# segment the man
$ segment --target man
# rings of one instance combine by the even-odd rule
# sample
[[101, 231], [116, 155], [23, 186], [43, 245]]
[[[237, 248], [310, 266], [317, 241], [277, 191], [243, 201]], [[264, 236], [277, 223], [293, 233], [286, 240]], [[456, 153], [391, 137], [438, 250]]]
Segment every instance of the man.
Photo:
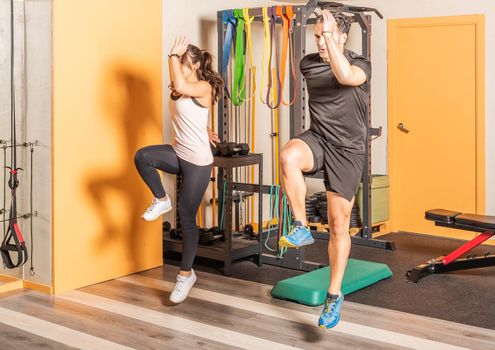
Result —
[[309, 105], [311, 124], [309, 130], [303, 133], [286, 144], [281, 152], [282, 180], [284, 190], [289, 200], [294, 217], [293, 227], [288, 235], [280, 239], [280, 247], [298, 247], [315, 243], [307, 226], [305, 207], [306, 188], [304, 175], [323, 170], [325, 187], [327, 192], [329, 229], [330, 235], [328, 250], [331, 273], [330, 282], [326, 302], [319, 321], [319, 326], [328, 329], [336, 326], [340, 319], [340, 310], [344, 297], [341, 292], [341, 285], [351, 245], [349, 229], [351, 211], [362, 174], [365, 159], [367, 112], [369, 97], [371, 70], [371, 65], [369, 61], [344, 47], [351, 24], [350, 19], [341, 13], [333, 13], [325, 10], [318, 18], [314, 29], [314, 33], [319, 52], [305, 56], [300, 63], [300, 70], [306, 80], [309, 97]]

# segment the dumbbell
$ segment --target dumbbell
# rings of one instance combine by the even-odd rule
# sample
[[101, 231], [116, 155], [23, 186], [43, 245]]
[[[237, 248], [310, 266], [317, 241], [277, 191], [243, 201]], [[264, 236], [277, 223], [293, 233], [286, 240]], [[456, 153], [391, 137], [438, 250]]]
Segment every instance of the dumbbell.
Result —
[[219, 229], [216, 227], [212, 227], [212, 228], [206, 231], [200, 232], [199, 239], [199, 244], [209, 246], [211, 245], [217, 240], [223, 241], [225, 237], [224, 235], [224, 231]]
[[162, 224], [162, 230], [164, 233], [169, 232], [170, 232], [171, 228], [171, 226], [170, 222], [166, 221], [165, 220]]
[[163, 234], [169, 233], [170, 237], [171, 238], [177, 240], [182, 240], [182, 230], [180, 229], [171, 229], [171, 225], [170, 222], [166, 221], [162, 223], [162, 230]]
[[243, 143], [238, 144], [231, 142], [227, 143], [223, 142], [218, 144], [217, 147], [219, 149], [220, 153], [223, 157], [231, 157], [235, 155], [246, 155], [250, 152], [249, 145], [245, 143]]
[[255, 233], [253, 226], [250, 224], [248, 224], [244, 226], [244, 233], [250, 240], [254, 240], [256, 239], [258, 235], [256, 231]]
[[228, 149], [228, 144], [226, 141], [222, 141], [218, 143], [215, 143], [215, 145], [211, 144], [210, 143], [210, 147], [214, 156], [223, 156], [221, 152], [221, 148], [223, 147], [227, 147]]
[[221, 156], [220, 150], [218, 146], [219, 145], [225, 142], [222, 142], [215, 145], [211, 144], [210, 145], [210, 146], [213, 156]]
[[217, 227], [218, 226], [213, 226], [207, 231], [211, 232], [214, 236], [220, 236], [219, 240], [223, 242], [224, 240], [225, 242], [225, 232], [224, 230]]

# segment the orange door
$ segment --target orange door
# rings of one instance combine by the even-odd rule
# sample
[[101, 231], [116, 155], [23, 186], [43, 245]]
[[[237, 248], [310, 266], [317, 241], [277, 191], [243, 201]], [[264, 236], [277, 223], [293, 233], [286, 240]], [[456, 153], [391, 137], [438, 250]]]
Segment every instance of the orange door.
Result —
[[471, 213], [483, 213], [485, 204], [484, 133], [484, 16], [469, 16], [392, 20], [388, 22], [389, 122], [389, 171], [391, 179], [391, 213], [393, 230], [451, 236], [461, 238], [472, 238], [475, 234], [437, 227], [424, 219], [425, 209], [442, 208]]

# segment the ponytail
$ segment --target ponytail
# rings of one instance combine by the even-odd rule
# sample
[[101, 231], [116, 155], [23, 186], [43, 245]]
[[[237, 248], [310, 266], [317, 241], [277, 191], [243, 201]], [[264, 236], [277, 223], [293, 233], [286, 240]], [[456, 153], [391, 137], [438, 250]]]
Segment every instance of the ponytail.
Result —
[[212, 55], [208, 51], [204, 50], [202, 53], [202, 58], [200, 62], [199, 75], [199, 79], [209, 82], [212, 87], [212, 103], [217, 102], [220, 97], [222, 90], [223, 85], [223, 81], [221, 77], [217, 72], [213, 70], [212, 65]]
[[193, 45], [189, 44], [186, 52], [189, 56], [193, 64], [200, 63], [199, 68], [197, 71], [198, 79], [206, 81], [211, 85], [212, 89], [212, 104], [218, 101], [221, 95], [224, 83], [220, 75], [213, 69], [212, 64], [212, 55], [208, 51], [199, 49], [199, 48]]

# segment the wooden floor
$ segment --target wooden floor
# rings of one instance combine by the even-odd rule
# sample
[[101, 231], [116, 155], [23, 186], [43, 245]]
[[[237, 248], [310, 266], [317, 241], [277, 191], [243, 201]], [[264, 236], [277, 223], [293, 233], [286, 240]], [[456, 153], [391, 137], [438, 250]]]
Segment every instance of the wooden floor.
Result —
[[270, 298], [271, 286], [204, 273], [198, 273], [198, 280], [188, 299], [180, 305], [172, 306], [168, 299], [175, 277], [176, 267], [167, 266], [56, 296], [51, 296], [33, 291], [11, 292], [0, 295], [0, 349], [89, 349], [93, 350], [128, 349], [270, 349], [385, 349], [495, 349], [495, 331], [348, 302], [344, 302], [341, 322], [334, 330], [325, 330], [315, 327], [321, 308], [313, 308]]

